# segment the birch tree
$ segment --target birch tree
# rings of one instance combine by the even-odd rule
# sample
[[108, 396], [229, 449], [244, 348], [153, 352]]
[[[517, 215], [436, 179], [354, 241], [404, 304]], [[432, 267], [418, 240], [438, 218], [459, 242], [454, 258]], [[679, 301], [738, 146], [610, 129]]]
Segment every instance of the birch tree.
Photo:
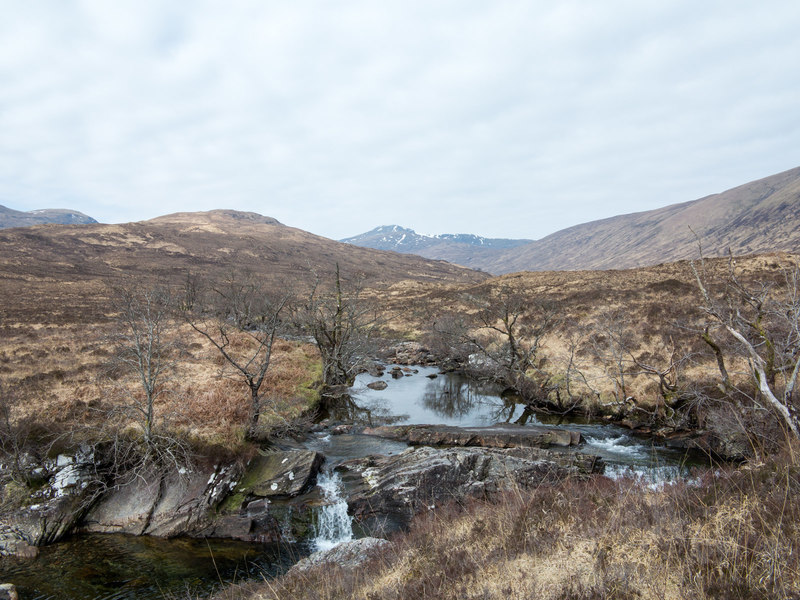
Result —
[[[745, 284], [736, 273], [735, 261], [730, 258], [724, 292], [713, 295], [704, 276], [693, 262], [692, 268], [703, 299], [702, 309], [710, 320], [710, 325], [705, 329], [704, 338], [711, 338], [710, 329], [714, 326], [720, 328], [735, 340], [733, 347], [736, 356], [744, 360], [757, 393], [754, 400], [767, 406], [777, 414], [786, 428], [795, 439], [800, 439], [800, 426], [796, 404], [795, 390], [800, 370], [800, 267], [796, 264], [783, 271], [782, 281], [773, 283], [763, 282]], [[725, 386], [730, 387], [731, 383], [718, 342], [712, 341]]]
[[240, 276], [234, 274], [219, 285], [204, 290], [195, 282], [192, 291], [192, 303], [183, 302], [186, 317], [190, 326], [212, 344], [223, 359], [233, 377], [241, 381], [247, 386], [250, 397], [247, 437], [253, 440], [257, 435], [258, 425], [264, 402], [262, 387], [271, 363], [273, 346], [283, 322], [283, 316], [292, 294], [286, 289], [268, 288], [249, 275]]

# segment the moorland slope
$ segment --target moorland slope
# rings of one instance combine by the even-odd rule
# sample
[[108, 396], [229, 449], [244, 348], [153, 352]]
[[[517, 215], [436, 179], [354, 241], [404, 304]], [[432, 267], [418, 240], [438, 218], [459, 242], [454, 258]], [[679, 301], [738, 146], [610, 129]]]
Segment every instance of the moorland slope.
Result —
[[777, 251], [797, 251], [800, 244], [800, 167], [742, 185], [724, 192], [699, 199], [650, 211], [617, 216], [568, 228], [526, 245], [495, 253], [470, 262], [470, 266], [499, 274], [530, 270], [540, 271], [631, 268], [699, 257], [699, 244], [705, 256], [723, 256], [730, 252], [737, 255]]
[[283, 225], [274, 219], [257, 214], [225, 210], [200, 213], [179, 213], [141, 222], [123, 224], [51, 225], [0, 230], [0, 318], [6, 322], [52, 322], [86, 320], [87, 314], [101, 309], [109, 283], [131, 279], [180, 283], [191, 273], [217, 280], [235, 273], [251, 275], [268, 284], [285, 285], [287, 281], [313, 281], [313, 271], [330, 272], [338, 262], [343, 273], [360, 274], [375, 282], [390, 283], [402, 280], [448, 283], [476, 282], [486, 278], [485, 274], [445, 262], [351, 246]]

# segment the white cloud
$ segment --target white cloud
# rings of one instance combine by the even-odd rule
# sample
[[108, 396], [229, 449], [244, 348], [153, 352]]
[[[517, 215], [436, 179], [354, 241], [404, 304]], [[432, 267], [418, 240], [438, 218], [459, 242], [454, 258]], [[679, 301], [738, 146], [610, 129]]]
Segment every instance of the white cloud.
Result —
[[231, 207], [273, 215], [286, 223], [332, 237], [345, 237], [384, 223], [398, 223], [431, 232], [473, 232], [492, 236], [537, 237], [581, 221], [688, 200], [798, 165], [800, 130], [795, 118], [800, 87], [793, 77], [799, 52], [800, 5], [789, 1], [688, 3], [534, 2], [295, 2], [169, 3], [153, 2], [6, 3], [0, 37], [0, 203], [21, 209], [69, 205], [108, 222], [143, 219], [174, 211]]

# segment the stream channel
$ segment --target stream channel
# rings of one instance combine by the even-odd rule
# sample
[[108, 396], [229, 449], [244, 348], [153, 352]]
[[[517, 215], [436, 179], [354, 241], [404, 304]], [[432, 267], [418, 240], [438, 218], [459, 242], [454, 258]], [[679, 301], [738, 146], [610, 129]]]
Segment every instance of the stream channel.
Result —
[[[398, 454], [408, 447], [405, 443], [357, 434], [333, 435], [325, 431], [312, 434], [303, 446], [324, 453], [327, 464], [319, 479], [320, 494], [330, 503], [318, 517], [317, 538], [296, 544], [257, 545], [227, 540], [168, 539], [114, 535], [80, 535], [43, 548], [36, 559], [0, 558], [0, 582], [15, 583], [22, 600], [80, 600], [202, 598], [224, 583], [258, 577], [275, 577], [311, 551], [326, 548], [352, 535], [340, 489], [341, 481], [332, 469], [344, 460], [375, 454]], [[502, 397], [497, 386], [472, 380], [454, 373], [440, 374], [437, 367], [415, 367], [409, 375], [394, 379], [388, 370], [383, 376], [359, 375], [352, 390], [352, 402], [329, 417], [334, 420], [370, 425], [397, 424], [439, 424], [468, 427], [507, 423], [535, 424], [579, 430], [585, 439], [580, 451], [604, 457], [607, 476], [616, 477], [630, 472], [652, 484], [685, 475], [698, 462], [688, 463], [683, 452], [659, 446], [618, 426], [581, 419], [568, 419], [532, 414], [512, 397]], [[389, 386], [381, 391], [366, 388], [367, 384], [381, 379]]]

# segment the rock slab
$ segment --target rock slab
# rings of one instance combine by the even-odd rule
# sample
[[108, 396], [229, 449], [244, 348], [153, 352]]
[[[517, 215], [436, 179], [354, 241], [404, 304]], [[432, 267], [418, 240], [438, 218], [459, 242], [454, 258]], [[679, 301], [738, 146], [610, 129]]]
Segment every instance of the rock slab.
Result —
[[552, 446], [561, 447], [578, 446], [582, 440], [580, 432], [571, 430], [537, 426], [525, 426], [510, 424], [500, 424], [486, 427], [460, 427], [437, 425], [416, 425], [384, 426], [364, 429], [365, 434], [406, 442], [413, 445], [448, 446], [499, 448], [530, 447], [547, 448]]
[[339, 466], [348, 492], [349, 511], [364, 530], [381, 536], [405, 527], [413, 516], [448, 502], [461, 500], [471, 497], [485, 497], [498, 492], [557, 482], [571, 476], [583, 476], [593, 473], [602, 473], [605, 465], [599, 457], [578, 453], [557, 453], [535, 448], [451, 448], [445, 449], [424, 446], [410, 449], [395, 456], [374, 456], [348, 461]]
[[302, 573], [320, 565], [328, 566], [335, 565], [344, 569], [354, 569], [367, 561], [377, 552], [392, 546], [391, 542], [384, 539], [368, 537], [344, 542], [330, 549], [314, 553], [298, 562], [290, 569], [289, 574]]
[[293, 497], [298, 495], [314, 485], [318, 473], [324, 460], [324, 456], [318, 452], [307, 450], [291, 450], [260, 455], [253, 458], [248, 466], [238, 491], [242, 491], [262, 498], [281, 497]]
[[82, 526], [85, 531], [100, 533], [123, 533], [137, 535], [152, 535], [166, 537], [189, 534], [208, 525], [210, 509], [216, 506], [233, 488], [241, 472], [232, 466], [217, 466], [182, 474], [174, 472], [164, 476], [141, 477], [129, 483], [112, 487], [86, 515]]

